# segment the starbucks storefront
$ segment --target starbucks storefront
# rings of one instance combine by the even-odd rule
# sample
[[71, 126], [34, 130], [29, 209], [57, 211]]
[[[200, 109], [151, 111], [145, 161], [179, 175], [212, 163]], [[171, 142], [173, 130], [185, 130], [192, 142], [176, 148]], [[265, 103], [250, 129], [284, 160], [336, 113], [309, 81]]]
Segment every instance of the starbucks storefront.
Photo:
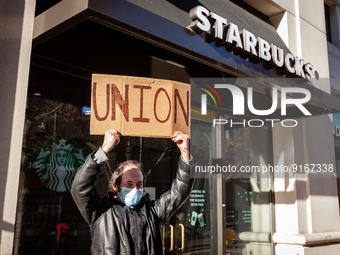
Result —
[[[314, 136], [305, 130], [307, 124], [317, 122], [317, 115], [328, 123], [326, 114], [340, 111], [339, 101], [328, 94], [315, 88], [305, 87], [311, 90], [312, 98], [305, 106], [314, 116], [307, 119], [297, 107], [288, 109], [286, 119], [297, 119], [298, 126], [294, 128], [284, 128], [279, 121], [269, 122], [257, 128], [241, 125], [213, 125], [214, 119], [228, 119], [232, 117], [233, 105], [230, 93], [221, 93], [220, 103], [208, 99], [206, 115], [201, 112], [201, 98], [202, 92], [194, 79], [218, 78], [223, 79], [252, 78], [279, 78], [288, 77], [317, 78], [311, 66], [300, 67], [308, 76], [303, 77], [301, 73], [289, 73], [293, 67], [288, 65], [283, 69], [251, 57], [253, 46], [249, 46], [249, 53], [240, 51], [236, 36], [228, 46], [220, 45], [216, 38], [209, 38], [206, 31], [191, 25], [191, 29], [201, 33], [195, 34], [187, 28], [194, 21], [205, 19], [198, 12], [190, 18], [189, 11], [199, 5], [193, 1], [189, 3], [178, 3], [174, 1], [160, 1], [152, 4], [146, 1], [62, 0], [35, 17], [34, 36], [31, 57], [18, 197], [13, 254], [90, 254], [90, 230], [73, 201], [69, 192], [76, 170], [84, 161], [86, 156], [101, 145], [103, 136], [90, 135], [91, 74], [109, 74], [171, 80], [191, 84], [191, 151], [200, 166], [221, 164], [237, 166], [251, 166], [285, 164], [293, 160], [299, 161], [301, 152], [306, 158], [315, 152], [308, 147]], [[290, 208], [302, 203], [298, 193], [285, 193], [294, 189], [290, 177], [277, 178], [272, 174], [260, 177], [216, 175], [212, 177], [204, 174], [197, 179], [191, 195], [185, 203], [162, 227], [164, 254], [274, 254], [277, 246], [290, 244], [282, 236], [288, 232], [281, 227], [285, 210], [280, 207]], [[109, 153], [109, 160], [97, 181], [97, 192], [101, 195], [107, 195], [108, 181], [117, 164], [125, 160], [136, 159], [143, 163], [147, 178], [144, 190], [156, 199], [169, 189], [175, 176], [179, 151], [170, 139], [124, 136], [119, 145]], [[213, 1], [199, 1], [206, 11], [235, 23], [234, 31], [243, 29], [283, 50], [288, 58], [295, 58], [272, 26], [231, 2]], [[263, 109], [268, 109], [272, 100], [272, 91], [277, 87], [281, 88], [289, 85], [279, 83], [266, 86], [254, 86], [254, 105]], [[245, 121], [255, 119], [254, 114], [246, 110]], [[248, 86], [239, 81], [237, 85], [243, 92]], [[279, 109], [270, 117], [280, 120]], [[327, 186], [333, 179], [325, 179], [319, 183]], [[250, 35], [248, 43], [253, 42]], [[235, 118], [239, 123], [244, 120]], [[42, 5], [37, 0], [37, 7]]]

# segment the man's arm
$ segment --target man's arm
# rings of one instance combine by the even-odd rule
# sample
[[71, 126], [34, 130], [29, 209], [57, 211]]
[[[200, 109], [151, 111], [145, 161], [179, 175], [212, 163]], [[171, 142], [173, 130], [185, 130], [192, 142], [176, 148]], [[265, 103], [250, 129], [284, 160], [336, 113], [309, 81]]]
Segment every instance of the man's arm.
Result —
[[96, 215], [101, 212], [102, 202], [100, 197], [96, 191], [96, 181], [100, 172], [101, 168], [100, 164], [96, 162], [96, 156], [98, 156], [98, 151], [95, 153], [93, 153], [87, 157], [84, 164], [79, 168], [72, 184], [71, 191], [70, 191], [74, 201], [76, 204], [79, 210], [88, 224], [92, 224], [99, 215]]
[[194, 183], [194, 179], [190, 177], [190, 167], [195, 164], [194, 159], [190, 157], [189, 150], [189, 136], [180, 132], [176, 132], [172, 139], [177, 145], [181, 152], [180, 158], [178, 162], [178, 170], [176, 174], [176, 179], [173, 180], [172, 185], [170, 190], [165, 193], [157, 200], [155, 202], [153, 209], [156, 214], [163, 223], [165, 221], [175, 213], [178, 208], [184, 203], [189, 196], [191, 192]]
[[92, 154], [87, 157], [84, 164], [79, 168], [72, 184], [71, 194], [77, 206], [84, 218], [88, 224], [92, 224], [104, 211], [107, 206], [103, 204], [104, 202], [97, 193], [95, 188], [98, 175], [101, 169], [101, 163], [105, 162], [107, 159], [106, 155], [115, 145], [119, 143], [119, 139], [120, 135], [118, 131], [112, 130], [105, 133], [104, 141], [102, 146], [97, 152]]

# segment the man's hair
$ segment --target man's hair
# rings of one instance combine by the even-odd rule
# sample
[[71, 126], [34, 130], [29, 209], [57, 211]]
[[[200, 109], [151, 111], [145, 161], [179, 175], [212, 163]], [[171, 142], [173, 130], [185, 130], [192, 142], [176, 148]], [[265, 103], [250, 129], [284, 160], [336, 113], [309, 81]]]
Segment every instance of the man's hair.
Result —
[[124, 162], [123, 162], [118, 165], [116, 170], [113, 173], [110, 180], [108, 188], [109, 192], [111, 192], [116, 193], [116, 192], [113, 188], [113, 186], [117, 186], [118, 188], [118, 190], [121, 183], [122, 176], [125, 166], [131, 165], [135, 165], [141, 172], [143, 176], [143, 183], [144, 185], [145, 172], [144, 174], [143, 164], [136, 160], [129, 160]]

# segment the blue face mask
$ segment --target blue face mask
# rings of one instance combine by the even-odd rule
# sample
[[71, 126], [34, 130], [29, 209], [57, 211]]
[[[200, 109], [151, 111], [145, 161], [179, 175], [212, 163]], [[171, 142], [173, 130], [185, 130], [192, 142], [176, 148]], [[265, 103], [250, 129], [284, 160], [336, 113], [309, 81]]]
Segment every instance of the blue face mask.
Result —
[[124, 187], [120, 187], [122, 188], [122, 191], [120, 197], [121, 201], [127, 205], [127, 206], [131, 206], [135, 205], [140, 201], [143, 196], [143, 189], [133, 189]]

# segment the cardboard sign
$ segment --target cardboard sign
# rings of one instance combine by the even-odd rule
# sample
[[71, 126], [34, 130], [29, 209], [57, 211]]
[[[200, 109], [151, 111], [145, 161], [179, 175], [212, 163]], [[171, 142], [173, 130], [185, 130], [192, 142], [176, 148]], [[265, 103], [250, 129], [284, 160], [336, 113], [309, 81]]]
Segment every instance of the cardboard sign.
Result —
[[122, 135], [129, 136], [158, 137], [170, 137], [177, 131], [182, 131], [190, 136], [190, 85], [169, 80], [124, 76], [93, 74], [92, 79], [91, 113], [90, 130], [90, 134], [104, 134], [106, 130], [115, 129], [122, 133]]

